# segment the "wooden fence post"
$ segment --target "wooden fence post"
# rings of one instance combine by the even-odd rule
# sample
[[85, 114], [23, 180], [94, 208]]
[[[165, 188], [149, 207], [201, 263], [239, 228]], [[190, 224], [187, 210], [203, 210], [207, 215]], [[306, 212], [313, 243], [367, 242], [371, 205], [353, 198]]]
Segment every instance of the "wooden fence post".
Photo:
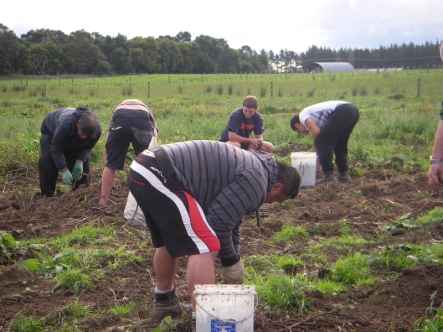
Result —
[[421, 78], [418, 78], [417, 85], [417, 97], [420, 97], [421, 83]]
[[270, 92], [271, 98], [272, 100], [274, 96], [273, 89], [273, 81], [271, 81], [270, 84]]
[[148, 82], [147, 91], [147, 98], [149, 99], [151, 96], [150, 86], [150, 82]]

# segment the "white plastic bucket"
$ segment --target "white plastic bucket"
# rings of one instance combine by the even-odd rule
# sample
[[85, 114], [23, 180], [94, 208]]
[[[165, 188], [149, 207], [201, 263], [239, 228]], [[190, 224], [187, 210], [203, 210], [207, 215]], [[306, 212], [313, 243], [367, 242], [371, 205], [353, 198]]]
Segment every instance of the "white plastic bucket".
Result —
[[213, 284], [206, 284], [204, 285], [195, 285], [194, 296], [196, 304], [196, 332], [250, 332], [254, 331], [254, 317], [255, 309], [254, 302], [256, 294], [255, 290], [255, 286], [249, 285]]
[[315, 186], [316, 176], [316, 162], [317, 156], [316, 152], [291, 152], [292, 166], [296, 168], [300, 175], [301, 179], [301, 187], [311, 186]]

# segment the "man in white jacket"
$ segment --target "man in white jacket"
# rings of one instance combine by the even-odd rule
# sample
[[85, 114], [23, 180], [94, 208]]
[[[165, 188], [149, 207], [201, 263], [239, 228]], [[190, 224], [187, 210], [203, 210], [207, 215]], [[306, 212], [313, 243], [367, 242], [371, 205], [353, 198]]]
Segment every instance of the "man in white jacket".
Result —
[[334, 174], [334, 166], [332, 162], [333, 154], [335, 155], [335, 163], [337, 166], [339, 174], [338, 181], [350, 181], [351, 179], [349, 172], [348, 161], [348, 140], [353, 130], [359, 119], [359, 111], [357, 107], [351, 103], [344, 101], [328, 101], [309, 106], [302, 110], [299, 114], [295, 114], [290, 121], [290, 125], [292, 130], [302, 134], [311, 133], [314, 145], [312, 150], [317, 153], [317, 172], [323, 171], [323, 177], [316, 183], [321, 183], [338, 180]]

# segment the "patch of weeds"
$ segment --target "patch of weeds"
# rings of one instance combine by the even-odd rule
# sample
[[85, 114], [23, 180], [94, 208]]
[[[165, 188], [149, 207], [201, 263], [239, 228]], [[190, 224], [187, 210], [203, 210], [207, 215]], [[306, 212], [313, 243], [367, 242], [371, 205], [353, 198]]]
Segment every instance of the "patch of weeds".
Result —
[[367, 88], [363, 86], [361, 86], [359, 92], [360, 96], [367, 96], [368, 92], [367, 94]]
[[229, 85], [228, 86], [227, 91], [228, 95], [230, 95], [231, 96], [233, 92], [233, 85], [231, 84]]
[[133, 90], [132, 86], [126, 86], [124, 87], [123, 87], [122, 91], [122, 95], [125, 96], [131, 96], [133, 94]]
[[429, 211], [426, 215], [421, 216], [415, 220], [415, 223], [419, 225], [434, 221], [442, 222], [443, 220], [443, 208], [439, 206], [438, 206], [433, 209], [434, 210]]
[[10, 332], [40, 332], [47, 331], [51, 326], [46, 323], [45, 323], [43, 319], [39, 319], [33, 315], [28, 317], [23, 315], [19, 315], [17, 319], [13, 322], [10, 328]]
[[341, 283], [333, 281], [327, 278], [323, 279], [319, 279], [312, 282], [312, 286], [324, 293], [328, 295], [336, 295], [344, 292], [347, 291], [347, 287]]
[[179, 85], [177, 90], [178, 94], [183, 94], [183, 89], [181, 85]]
[[395, 94], [391, 95], [387, 97], [388, 99], [399, 100], [404, 98], [406, 97], [402, 94]]
[[125, 315], [129, 313], [134, 308], [135, 304], [135, 303], [131, 301], [129, 302], [125, 302], [115, 303], [113, 307], [108, 310], [110, 312], [117, 315]]
[[273, 242], [280, 242], [282, 241], [286, 243], [291, 243], [294, 239], [298, 239], [302, 236], [303, 237], [309, 237], [309, 233], [303, 227], [298, 225], [296, 226], [291, 225], [289, 221], [287, 220], [283, 223], [281, 231], [275, 233], [272, 239]]
[[303, 266], [304, 262], [300, 260], [295, 258], [291, 255], [285, 255], [281, 256], [275, 256], [276, 264], [278, 268], [283, 270], [288, 274], [293, 275], [297, 274], [299, 268]]
[[59, 281], [55, 288], [64, 287], [68, 288], [73, 290], [75, 294], [79, 294], [81, 290], [89, 286], [90, 284], [90, 277], [79, 270], [73, 269], [69, 269], [59, 274]]
[[414, 325], [413, 330], [415, 332], [439, 332], [443, 331], [443, 309], [439, 308], [436, 308], [435, 315], [434, 317], [430, 318], [423, 317], [416, 321]]
[[56, 239], [51, 242], [52, 245], [59, 246], [66, 246], [68, 247], [76, 243], [83, 243], [85, 244], [93, 242], [93, 240], [100, 238], [104, 235], [105, 236], [110, 236], [112, 233], [112, 228], [97, 228], [92, 225], [86, 225], [79, 227], [71, 232], [72, 233], [65, 234]]
[[314, 234], [323, 235], [325, 234], [325, 231], [322, 224], [318, 223], [319, 224], [316, 224], [313, 230], [313, 232]]
[[353, 97], [357, 96], [358, 92], [358, 87], [353, 87], [351, 91], [351, 93]]
[[87, 316], [90, 312], [90, 311], [87, 306], [82, 304], [77, 301], [79, 300], [75, 300], [70, 302], [66, 305], [67, 306], [62, 307], [62, 312], [61, 312], [64, 317], [82, 317]]
[[315, 93], [315, 89], [311, 89], [313, 90], [308, 90], [307, 94], [307, 98], [311, 98], [313, 97]]
[[321, 242], [314, 245], [309, 249], [310, 252], [314, 252], [322, 250], [324, 248], [328, 248], [332, 246], [336, 247], [338, 249], [342, 248], [344, 244], [345, 245], [352, 245], [353, 247], [357, 247], [362, 246], [370, 242], [359, 235], [343, 235], [339, 237], [334, 237], [325, 239]]
[[271, 274], [265, 277], [256, 275], [253, 282], [256, 286], [257, 295], [267, 304], [271, 306], [275, 306], [283, 308], [297, 308], [300, 312], [304, 312], [307, 304], [305, 295], [301, 290], [302, 283], [296, 278], [292, 278], [288, 276]]
[[223, 93], [223, 85], [221, 84], [216, 87], [216, 92], [218, 95], [222, 95]]
[[341, 235], [349, 235], [351, 231], [351, 229], [346, 219], [341, 219], [337, 221], [337, 223], [339, 227], [339, 231]]
[[2, 103], [1, 103], [4, 108], [11, 107], [13, 106], [13, 103], [9, 101], [2, 101]]
[[213, 86], [209, 85], [207, 86], [206, 87], [206, 93], [211, 93], [212, 91], [212, 87]]
[[267, 92], [267, 86], [261, 86], [260, 89], [260, 97], [264, 98], [266, 96]]
[[249, 255], [251, 256], [244, 256], [242, 259], [244, 264], [246, 268], [245, 269], [248, 274], [251, 273], [255, 273], [255, 271], [259, 272], [260, 271], [268, 271], [272, 270], [275, 263], [275, 262], [271, 256]]
[[331, 280], [334, 281], [340, 282], [347, 286], [353, 285], [366, 284], [373, 284], [373, 279], [369, 276], [370, 268], [369, 259], [360, 253], [354, 253], [353, 255], [349, 255], [346, 257], [342, 257], [338, 259], [331, 269]]

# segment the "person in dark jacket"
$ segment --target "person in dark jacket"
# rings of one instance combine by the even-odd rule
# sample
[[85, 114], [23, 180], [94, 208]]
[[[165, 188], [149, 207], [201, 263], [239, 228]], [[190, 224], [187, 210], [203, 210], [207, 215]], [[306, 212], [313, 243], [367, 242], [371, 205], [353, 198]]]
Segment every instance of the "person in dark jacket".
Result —
[[145, 217], [155, 251], [154, 264], [156, 283], [153, 319], [159, 320], [168, 315], [177, 316], [189, 308], [178, 301], [173, 283], [178, 257], [188, 256], [187, 277], [188, 290], [191, 296], [192, 309], [195, 313], [195, 303], [192, 295], [196, 284], [215, 284], [215, 260], [219, 256], [222, 267], [222, 275], [225, 283], [238, 284], [243, 282], [244, 267], [241, 261], [239, 252], [240, 234], [239, 227], [243, 216], [256, 210], [264, 203], [282, 202], [297, 196], [300, 188], [300, 177], [296, 169], [283, 163], [277, 162], [271, 154], [261, 151], [246, 151], [222, 142], [204, 140], [182, 142], [158, 146], [144, 151], [138, 155], [131, 165], [128, 178], [129, 188]]
[[40, 195], [48, 197], [53, 197], [55, 190], [58, 173], [61, 172], [63, 182], [74, 187], [72, 189], [76, 189], [82, 184], [88, 185], [89, 179], [83, 174], [89, 174], [89, 155], [91, 150], [95, 145], [100, 137], [101, 133], [101, 125], [95, 113], [87, 108], [62, 108], [50, 112], [45, 117], [41, 125], [40, 154], [38, 164], [40, 180]]

